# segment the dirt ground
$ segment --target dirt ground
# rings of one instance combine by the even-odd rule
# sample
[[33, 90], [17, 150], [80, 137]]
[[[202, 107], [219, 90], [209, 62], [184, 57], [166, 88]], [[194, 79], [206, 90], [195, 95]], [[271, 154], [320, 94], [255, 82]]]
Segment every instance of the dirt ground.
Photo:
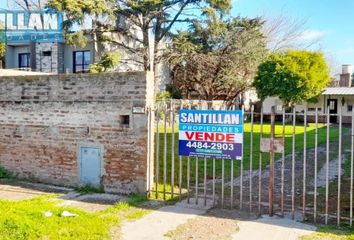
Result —
[[234, 210], [217, 209], [209, 210], [206, 215], [201, 216], [191, 219], [184, 224], [180, 225], [177, 229], [166, 234], [166, 236], [174, 240], [182, 240], [186, 239], [201, 240], [209, 239], [207, 240], [219, 240], [230, 239], [233, 234], [238, 231], [238, 226], [237, 224], [238, 220], [247, 219], [256, 219], [256, 216]]

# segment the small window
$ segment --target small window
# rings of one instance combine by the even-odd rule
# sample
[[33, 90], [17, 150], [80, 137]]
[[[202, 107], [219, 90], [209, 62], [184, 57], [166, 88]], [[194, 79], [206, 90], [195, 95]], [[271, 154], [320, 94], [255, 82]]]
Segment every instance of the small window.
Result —
[[130, 122], [130, 116], [128, 115], [121, 115], [120, 117], [120, 121], [122, 125], [124, 125], [129, 126]]
[[43, 51], [42, 54], [42, 56], [52, 56], [52, 51]]
[[73, 59], [74, 57], [74, 63], [73, 65], [74, 73], [84, 73], [89, 71], [89, 67], [91, 63], [91, 55], [90, 51], [75, 51], [74, 54]]
[[352, 112], [353, 106], [354, 105], [347, 105], [347, 110], [348, 112]]
[[20, 53], [18, 56], [18, 62], [19, 60], [18, 64], [19, 68], [30, 68], [30, 53]]

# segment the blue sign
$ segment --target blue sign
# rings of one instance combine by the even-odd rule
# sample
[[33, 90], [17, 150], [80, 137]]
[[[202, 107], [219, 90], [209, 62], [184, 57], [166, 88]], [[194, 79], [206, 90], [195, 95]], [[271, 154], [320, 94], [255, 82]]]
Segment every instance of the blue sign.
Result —
[[33, 11], [21, 10], [0, 10], [0, 42], [5, 42], [9, 44], [39, 42], [64, 42], [64, 34], [63, 28], [64, 16], [62, 12], [58, 12], [54, 11], [46, 10], [41, 11], [37, 10]]
[[222, 110], [218, 111], [214, 110], [179, 110], [179, 155], [182, 156], [201, 157], [221, 159], [238, 160], [242, 160], [243, 152], [243, 112], [239, 110], [235, 111], [230, 111]]

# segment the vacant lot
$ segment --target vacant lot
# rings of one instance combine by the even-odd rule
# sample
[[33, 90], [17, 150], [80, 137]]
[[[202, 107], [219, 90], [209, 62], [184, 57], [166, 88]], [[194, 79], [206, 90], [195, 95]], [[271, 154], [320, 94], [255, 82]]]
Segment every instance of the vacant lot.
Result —
[[[148, 211], [136, 207], [145, 199], [141, 197], [133, 197], [127, 202], [121, 202], [105, 210], [94, 213], [90, 213], [77, 208], [67, 207], [60, 204], [62, 200], [58, 200], [56, 195], [46, 195], [26, 200], [18, 201], [0, 200], [0, 240], [6, 240], [51, 239], [56, 239], [67, 240], [72, 239], [93, 240], [110, 239], [113, 229], [117, 228], [122, 221], [129, 219], [134, 219], [142, 217]], [[71, 213], [78, 215], [74, 217], [63, 217], [62, 214], [65, 210]], [[119, 235], [119, 233], [115, 233], [115, 236]]]
[[[160, 120], [159, 133], [159, 150], [158, 154], [159, 158], [159, 183], [163, 183], [164, 167], [166, 167], [167, 184], [171, 184], [171, 172], [174, 171], [175, 183], [178, 183], [179, 169], [178, 144], [178, 128], [176, 125], [172, 133], [172, 128], [168, 126], [164, 128]], [[245, 170], [250, 168], [251, 160], [252, 155], [252, 169], [259, 169], [259, 155], [261, 132], [261, 124], [255, 123], [252, 130], [251, 123], [245, 123], [244, 132], [244, 150], [243, 167]], [[305, 128], [302, 124], [295, 127], [295, 150], [298, 152], [302, 152], [304, 148], [304, 138]], [[285, 143], [285, 155], [291, 154], [292, 150], [293, 130], [294, 130], [292, 125], [285, 125], [284, 133]], [[313, 149], [315, 146], [315, 141], [316, 125], [311, 123], [306, 126], [306, 141], [307, 139], [306, 149]], [[318, 144], [322, 144], [326, 143], [327, 131], [326, 125], [322, 124], [318, 124]], [[330, 142], [338, 142], [339, 130], [337, 126], [334, 125], [330, 127], [330, 134], [329, 136]], [[182, 157], [182, 175], [184, 179], [183, 184], [184, 188], [186, 183], [185, 181], [187, 173], [187, 157]], [[275, 138], [283, 138], [283, 127], [281, 124], [277, 124], [275, 128]], [[196, 162], [194, 158], [190, 160], [190, 175], [191, 179], [195, 178], [195, 170]], [[222, 160], [216, 160], [216, 176], [221, 176], [222, 170]], [[266, 138], [270, 136], [270, 124], [264, 124], [262, 136]], [[199, 176], [203, 176], [204, 172], [204, 159], [199, 159], [198, 164], [199, 162], [198, 172]], [[240, 174], [241, 162], [236, 160], [234, 163], [234, 175], [236, 176]], [[225, 176], [226, 178], [230, 177], [231, 162], [226, 160], [225, 163]], [[207, 170], [208, 178], [211, 178], [212, 174], [212, 159], [207, 159]], [[269, 164], [269, 159], [268, 154], [263, 154], [262, 163], [263, 168]], [[343, 128], [343, 135], [349, 132], [349, 128]], [[174, 156], [174, 170], [172, 170], [172, 159]], [[276, 158], [279, 159], [282, 155], [276, 154]], [[172, 148], [172, 139], [174, 139], [174, 148]], [[164, 164], [164, 158], [166, 155], [166, 164]], [[251, 143], [251, 137], [253, 138], [253, 142]], [[252, 154], [251, 151], [251, 146], [252, 144]]]

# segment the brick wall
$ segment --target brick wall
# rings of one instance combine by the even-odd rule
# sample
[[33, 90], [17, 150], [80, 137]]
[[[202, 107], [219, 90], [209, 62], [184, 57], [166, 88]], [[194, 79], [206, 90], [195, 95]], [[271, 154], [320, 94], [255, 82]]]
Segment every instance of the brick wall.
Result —
[[[35, 77], [0, 77], [0, 165], [14, 173], [20, 178], [47, 183], [66, 186], [75, 186], [80, 184], [78, 150], [80, 146], [87, 145], [99, 146], [103, 148], [102, 178], [101, 182], [106, 191], [127, 193], [136, 192], [142, 192], [146, 191], [147, 167], [147, 113], [139, 113], [132, 109], [144, 109], [152, 96], [148, 93], [147, 77], [150, 75], [142, 72], [133, 73], [119, 73], [92, 75], [59, 75]], [[129, 116], [129, 125], [125, 123], [127, 116]]]

